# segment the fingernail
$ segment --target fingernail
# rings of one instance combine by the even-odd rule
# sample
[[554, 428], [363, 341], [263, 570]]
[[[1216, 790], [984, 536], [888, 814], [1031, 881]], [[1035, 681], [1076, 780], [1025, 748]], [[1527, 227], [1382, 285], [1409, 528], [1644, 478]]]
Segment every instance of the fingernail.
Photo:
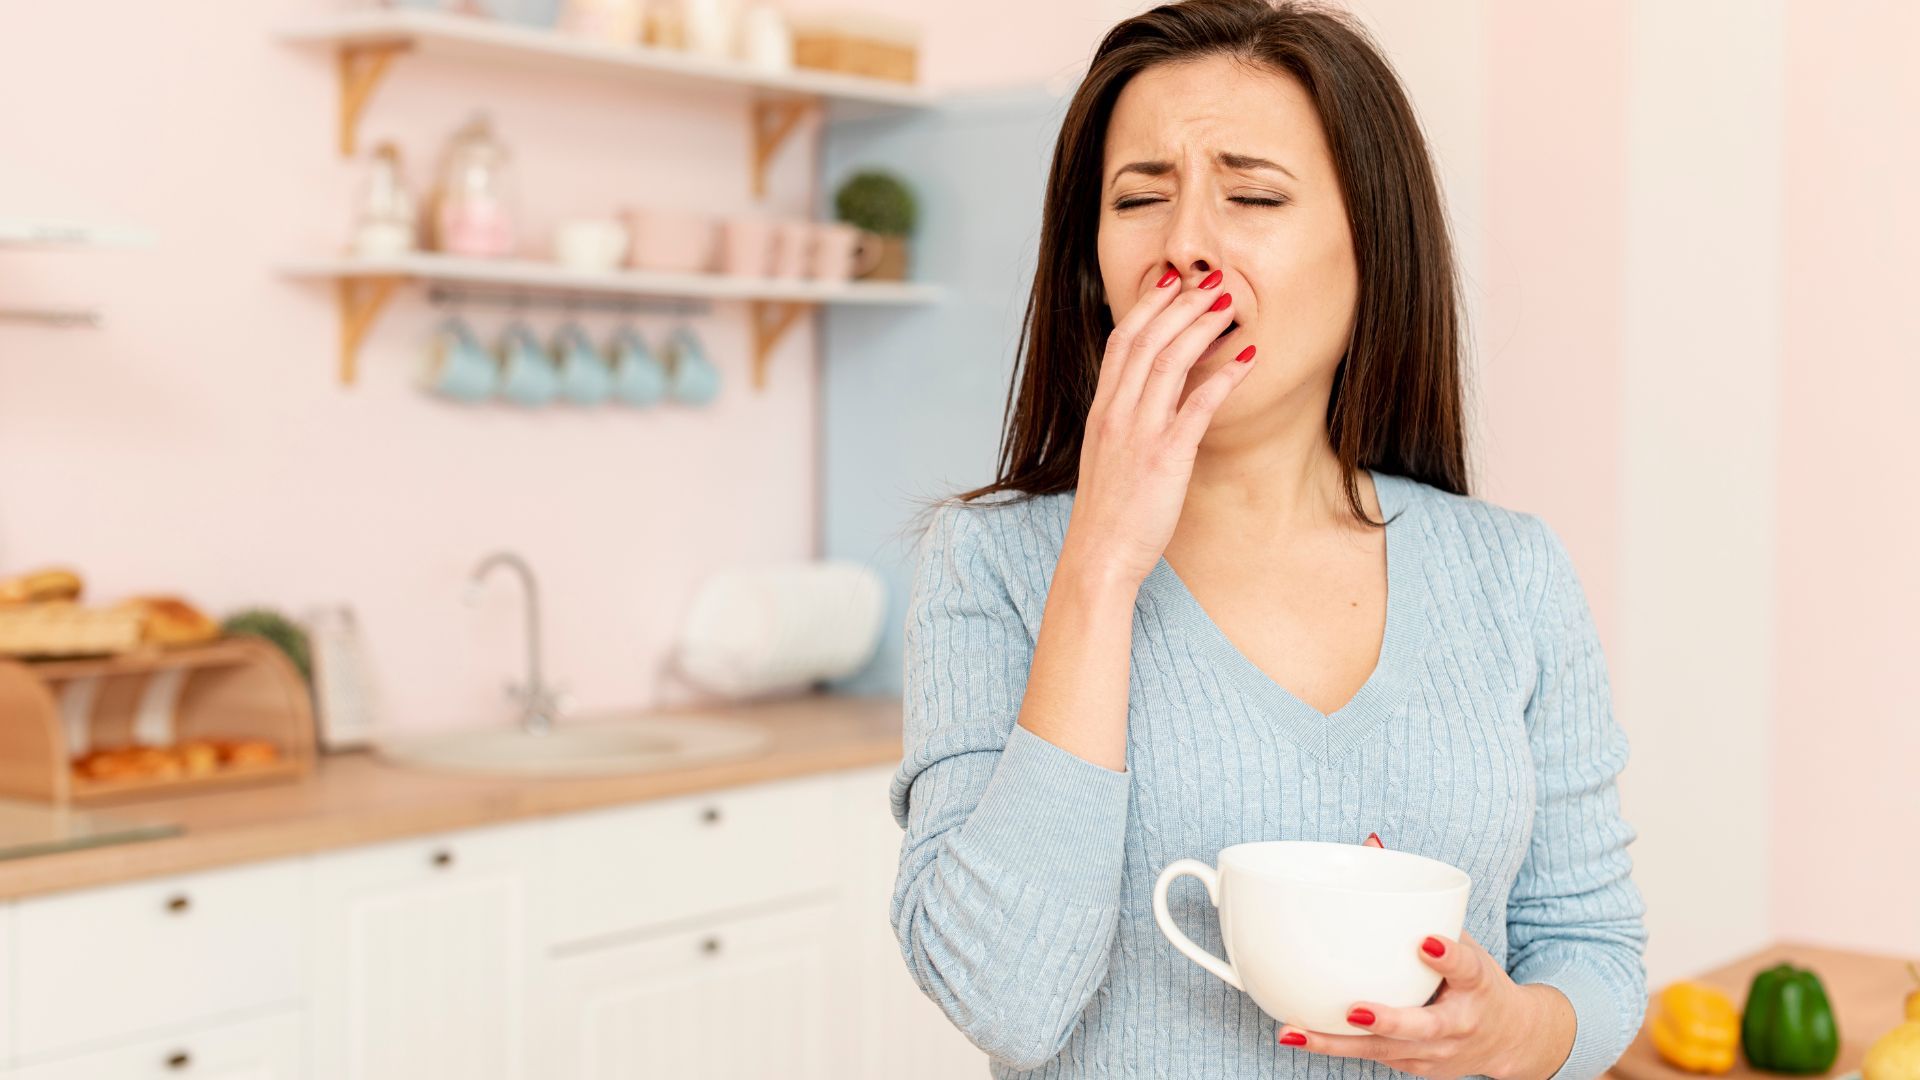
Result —
[[1217, 312], [1225, 309], [1231, 302], [1231, 293], [1222, 293], [1216, 301], [1209, 307], [1209, 312]]
[[1430, 955], [1437, 958], [1443, 956], [1445, 952], [1445, 945], [1437, 938], [1430, 936], [1423, 941], [1423, 949]]
[[1156, 287], [1163, 288], [1175, 281], [1179, 278], [1178, 270], [1168, 269], [1162, 277], [1157, 282]]
[[1347, 1018], [1349, 1023], [1358, 1026], [1371, 1026], [1375, 1021], [1375, 1016], [1369, 1009], [1355, 1007], [1349, 1014]]
[[1297, 1032], [1287, 1032], [1280, 1037], [1280, 1043], [1284, 1045], [1293, 1046], [1301, 1046], [1306, 1044], [1306, 1037], [1301, 1033]]
[[1378, 836], [1376, 832], [1370, 832], [1368, 839], [1376, 846], [1384, 847], [1383, 843]]
[[1199, 288], [1206, 289], [1210, 289], [1219, 285], [1223, 278], [1223, 271], [1216, 270], [1200, 282]]
[[1245, 363], [1252, 359], [1256, 350], [1255, 346], [1250, 345], [1240, 352], [1234, 359], [1238, 362]]

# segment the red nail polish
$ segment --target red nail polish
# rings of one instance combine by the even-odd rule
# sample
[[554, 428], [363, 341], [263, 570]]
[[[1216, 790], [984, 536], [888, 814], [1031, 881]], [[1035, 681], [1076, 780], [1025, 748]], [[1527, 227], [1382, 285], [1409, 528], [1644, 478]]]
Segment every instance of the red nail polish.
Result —
[[1164, 288], [1179, 278], [1178, 271], [1169, 268], [1156, 284], [1156, 288]]
[[1223, 271], [1216, 270], [1200, 282], [1199, 288], [1204, 289], [1210, 289], [1219, 285], [1223, 278]]
[[1255, 346], [1250, 345], [1243, 350], [1235, 357], [1236, 362], [1244, 363], [1250, 361], [1254, 355], [1256, 350]]
[[1423, 949], [1430, 955], [1437, 958], [1443, 956], [1445, 951], [1445, 946], [1439, 939], [1429, 936], [1423, 941]]
[[1375, 1021], [1375, 1016], [1370, 1010], [1363, 1008], [1354, 1008], [1347, 1017], [1349, 1023], [1358, 1026], [1371, 1026]]
[[1209, 312], [1217, 312], [1225, 309], [1231, 302], [1231, 293], [1222, 293], [1216, 301], [1209, 307]]
[[1288, 1032], [1282, 1036], [1280, 1040], [1281, 1044], [1291, 1046], [1301, 1046], [1306, 1044], [1306, 1037], [1302, 1034], [1298, 1032]]
[[1384, 847], [1383, 843], [1378, 836], [1376, 832], [1370, 832], [1368, 839], [1376, 846]]

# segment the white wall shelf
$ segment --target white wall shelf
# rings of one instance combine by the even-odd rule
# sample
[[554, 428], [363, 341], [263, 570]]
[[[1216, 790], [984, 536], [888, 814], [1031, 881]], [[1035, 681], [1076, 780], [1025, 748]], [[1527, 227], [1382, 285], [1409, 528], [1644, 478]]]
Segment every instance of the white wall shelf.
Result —
[[[151, 234], [140, 230], [93, 225], [71, 221], [12, 219], [0, 219], [0, 252], [23, 251], [80, 251], [144, 247], [154, 242]], [[90, 308], [0, 308], [0, 323], [23, 323], [48, 327], [99, 327], [103, 320], [100, 311]]]
[[752, 102], [756, 195], [764, 193], [764, 173], [773, 153], [807, 113], [825, 106], [838, 119], [932, 106], [934, 98], [923, 88], [881, 79], [802, 69], [784, 73], [767, 72], [734, 60], [712, 58], [655, 46], [613, 44], [488, 19], [433, 11], [369, 9], [284, 26], [277, 36], [290, 44], [334, 48], [340, 77], [339, 148], [344, 157], [354, 152], [358, 124], [371, 95], [396, 58], [407, 53], [442, 56], [480, 65], [603, 75], [643, 84], [697, 86], [703, 93], [733, 93]]
[[142, 247], [152, 244], [152, 235], [140, 230], [93, 225], [68, 221], [0, 219], [0, 250], [20, 249], [74, 249]]
[[280, 268], [282, 274], [298, 280], [334, 282], [338, 292], [341, 329], [340, 378], [344, 386], [355, 382], [358, 347], [396, 287], [408, 283], [486, 286], [560, 295], [631, 296], [749, 303], [752, 308], [754, 333], [753, 384], [764, 388], [768, 355], [802, 310], [821, 304], [906, 305], [939, 302], [945, 293], [940, 287], [914, 282], [827, 282], [805, 279], [749, 278], [716, 274], [622, 271], [587, 273], [536, 260], [466, 258], [426, 253], [377, 259], [345, 257], [287, 263]]

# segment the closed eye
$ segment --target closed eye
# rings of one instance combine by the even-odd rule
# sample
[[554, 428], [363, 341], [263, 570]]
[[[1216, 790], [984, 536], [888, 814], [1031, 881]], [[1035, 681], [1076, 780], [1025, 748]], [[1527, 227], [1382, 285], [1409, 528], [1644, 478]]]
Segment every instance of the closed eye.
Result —
[[[1243, 197], [1230, 197], [1229, 201], [1251, 206], [1278, 207], [1289, 201], [1283, 198], [1242, 196]], [[1163, 201], [1155, 198], [1136, 198], [1119, 201], [1113, 206], [1117, 212]]]

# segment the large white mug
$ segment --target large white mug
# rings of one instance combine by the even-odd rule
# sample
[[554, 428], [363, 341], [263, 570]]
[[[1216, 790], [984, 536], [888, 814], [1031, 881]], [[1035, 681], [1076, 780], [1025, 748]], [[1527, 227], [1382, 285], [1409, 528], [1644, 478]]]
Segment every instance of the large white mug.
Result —
[[[1330, 1034], [1372, 1034], [1344, 1019], [1354, 1002], [1366, 1001], [1393, 1007], [1418, 1007], [1430, 1000], [1442, 977], [1418, 956], [1423, 939], [1429, 935], [1459, 939], [1472, 880], [1466, 872], [1444, 862], [1411, 853], [1356, 844], [1309, 841], [1264, 841], [1232, 845], [1219, 852], [1219, 870], [1193, 858], [1174, 861], [1161, 872], [1153, 892], [1154, 914], [1161, 931], [1180, 952], [1253, 999], [1272, 1018], [1305, 1030]], [[1182, 874], [1200, 878], [1218, 912], [1227, 958], [1216, 957], [1197, 946], [1174, 924], [1167, 906], [1168, 885]]]

